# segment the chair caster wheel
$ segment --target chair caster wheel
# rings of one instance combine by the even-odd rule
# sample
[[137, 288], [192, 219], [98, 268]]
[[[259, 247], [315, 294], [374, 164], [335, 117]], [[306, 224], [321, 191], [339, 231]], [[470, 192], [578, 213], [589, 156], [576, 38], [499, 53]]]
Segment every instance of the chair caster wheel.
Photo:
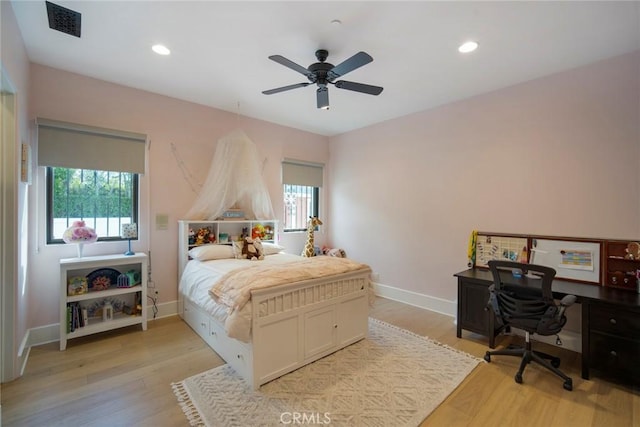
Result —
[[485, 357], [484, 355], [484, 359], [485, 361], [490, 363], [491, 361], [491, 357], [490, 352], [486, 352]]
[[563, 382], [563, 387], [565, 390], [572, 391], [572, 379], [567, 379], [569, 380], [565, 380], [564, 384]]
[[514, 378], [516, 383], [521, 384], [523, 381], [522, 375], [520, 374], [516, 374]]
[[551, 361], [551, 365], [556, 368], [558, 368], [560, 365], [560, 359], [558, 358], [553, 358]]

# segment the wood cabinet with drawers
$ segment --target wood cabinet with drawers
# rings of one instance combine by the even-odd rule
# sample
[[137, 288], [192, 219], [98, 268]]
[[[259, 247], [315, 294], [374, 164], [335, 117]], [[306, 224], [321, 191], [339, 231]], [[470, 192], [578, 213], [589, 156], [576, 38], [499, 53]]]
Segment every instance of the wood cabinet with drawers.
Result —
[[583, 335], [583, 360], [583, 364], [596, 370], [624, 380], [629, 380], [635, 384], [640, 384], [640, 310], [636, 307], [625, 308], [617, 305], [595, 302], [587, 302], [583, 308]]
[[[603, 286], [578, 283], [555, 279], [552, 287], [554, 298], [559, 299], [566, 295], [576, 295], [578, 303], [582, 305], [582, 346], [582, 378], [589, 379], [592, 369], [599, 375], [616, 378], [636, 386], [640, 386], [640, 294], [626, 290]], [[493, 282], [491, 272], [485, 269], [473, 268], [456, 274], [458, 282], [458, 301], [457, 336], [461, 339], [463, 329], [488, 337], [491, 349], [495, 347], [495, 338], [502, 330], [497, 326], [493, 312], [486, 310], [489, 292], [488, 288]]]

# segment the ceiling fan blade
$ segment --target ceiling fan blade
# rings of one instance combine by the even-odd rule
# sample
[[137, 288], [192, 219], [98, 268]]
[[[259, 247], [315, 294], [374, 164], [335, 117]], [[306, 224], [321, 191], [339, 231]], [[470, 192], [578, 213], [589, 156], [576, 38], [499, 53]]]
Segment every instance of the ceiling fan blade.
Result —
[[297, 64], [290, 60], [280, 55], [274, 55], [267, 57], [270, 59], [278, 63], [287, 67], [304, 75], [307, 76], [312, 73], [310, 71], [298, 64]]
[[297, 88], [301, 87], [305, 87], [309, 85], [311, 83], [306, 82], [304, 83], [300, 83], [286, 86], [272, 89], [268, 90], [262, 91], [262, 93], [268, 95], [277, 93]]
[[328, 89], [326, 86], [322, 86], [317, 89], [317, 108], [320, 109], [329, 109], [329, 104]]
[[336, 82], [335, 83], [335, 87], [339, 88], [363, 93], [373, 95], [379, 95], [383, 91], [382, 87], [370, 85], [348, 81], [341, 80]]
[[329, 70], [328, 75], [330, 80], [332, 80], [348, 73], [373, 61], [373, 58], [365, 52], [361, 51]]

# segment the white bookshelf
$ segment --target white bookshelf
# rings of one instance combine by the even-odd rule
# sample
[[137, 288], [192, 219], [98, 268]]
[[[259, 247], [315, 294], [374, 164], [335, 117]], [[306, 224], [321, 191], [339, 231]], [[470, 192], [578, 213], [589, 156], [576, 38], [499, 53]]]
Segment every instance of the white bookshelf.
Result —
[[[60, 259], [60, 350], [66, 350], [67, 340], [123, 327], [140, 324], [143, 330], [147, 330], [147, 281], [148, 261], [145, 253], [137, 253], [130, 256], [122, 255], [124, 254]], [[85, 277], [94, 271], [107, 268], [112, 268], [122, 273], [132, 270], [140, 272], [140, 283], [135, 286], [118, 288], [114, 282], [107, 290], [94, 291], [89, 286], [89, 292], [76, 295], [68, 295], [68, 287], [69, 279], [73, 277]], [[104, 301], [110, 301], [118, 297], [132, 300], [134, 306], [136, 298], [141, 302], [141, 310], [133, 316], [114, 309], [113, 318], [109, 320], [103, 320], [102, 315], [89, 317], [88, 322], [85, 326], [77, 327], [70, 331], [67, 310], [68, 303], [78, 303], [82, 306], [98, 306]]]

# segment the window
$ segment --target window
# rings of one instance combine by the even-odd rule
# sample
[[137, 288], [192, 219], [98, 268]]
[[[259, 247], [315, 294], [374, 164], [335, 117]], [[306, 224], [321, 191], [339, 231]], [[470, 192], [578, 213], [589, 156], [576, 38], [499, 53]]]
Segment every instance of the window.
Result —
[[308, 219], [311, 216], [318, 216], [319, 212], [319, 190], [323, 183], [323, 165], [319, 164], [289, 160], [285, 160], [282, 164], [283, 194], [284, 196], [284, 224], [283, 229], [285, 232], [292, 231], [302, 231], [306, 230]]
[[309, 216], [318, 216], [319, 192], [319, 188], [315, 187], [299, 185], [284, 184], [284, 231], [301, 231], [306, 230]]
[[100, 241], [109, 240], [121, 240], [120, 236], [121, 224], [126, 223], [137, 223], [138, 214], [138, 174], [127, 172], [74, 169], [58, 167], [47, 167], [47, 243], [62, 243], [62, 233], [76, 220], [84, 220], [88, 226], [95, 229]]
[[46, 167], [46, 229], [47, 243], [63, 243], [62, 236], [65, 230], [76, 220], [83, 220], [90, 227], [94, 228], [100, 240], [120, 240], [121, 225], [127, 223], [138, 223], [139, 174], [145, 174], [146, 150], [146, 135], [142, 134], [38, 118], [36, 122], [38, 126], [38, 165]]

